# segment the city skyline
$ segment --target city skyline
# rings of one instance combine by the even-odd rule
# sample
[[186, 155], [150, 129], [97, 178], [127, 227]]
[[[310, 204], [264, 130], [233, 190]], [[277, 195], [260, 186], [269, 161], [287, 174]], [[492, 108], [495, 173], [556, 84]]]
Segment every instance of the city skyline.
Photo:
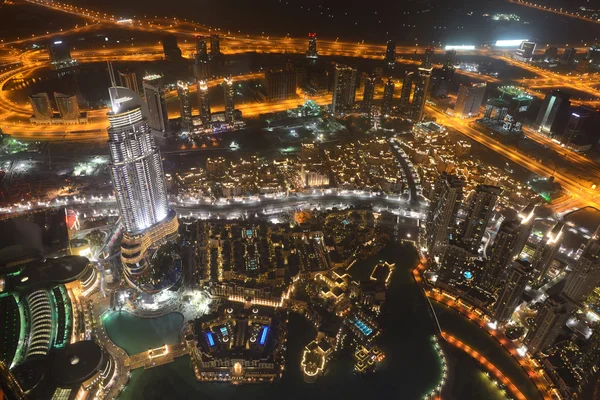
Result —
[[496, 2], [372, 4], [329, 2], [317, 5], [286, 2], [242, 4], [212, 3], [197, 9], [176, 0], [167, 7], [158, 3], [98, 4], [90, 0], [77, 4], [27, 0], [2, 4], [6, 24], [0, 38], [0, 320], [0, 398], [37, 398], [122, 399], [149, 397], [181, 399], [196, 396], [287, 398], [369, 397], [420, 399], [592, 399], [600, 384], [600, 94], [599, 11], [583, 1], [533, 4], [522, 0]]

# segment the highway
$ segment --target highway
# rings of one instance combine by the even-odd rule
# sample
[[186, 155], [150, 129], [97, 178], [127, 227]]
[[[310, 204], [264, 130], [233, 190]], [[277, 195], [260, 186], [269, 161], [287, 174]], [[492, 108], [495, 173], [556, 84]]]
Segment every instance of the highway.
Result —
[[469, 126], [469, 120], [453, 118], [438, 109], [428, 105], [427, 110], [430, 115], [436, 118], [438, 122], [464, 135], [470, 139], [481, 144], [526, 169], [542, 177], [547, 177], [554, 176], [556, 181], [561, 183], [562, 187], [569, 192], [571, 196], [580, 200], [584, 204], [598, 208], [600, 204], [597, 199], [597, 193], [589, 186], [585, 186], [581, 179], [541, 163], [527, 155], [521, 153], [517, 150]]

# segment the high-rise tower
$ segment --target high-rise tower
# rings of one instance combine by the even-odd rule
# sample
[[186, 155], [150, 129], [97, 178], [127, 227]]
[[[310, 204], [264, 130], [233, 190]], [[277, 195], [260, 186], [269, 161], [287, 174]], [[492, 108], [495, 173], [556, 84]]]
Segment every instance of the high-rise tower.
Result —
[[336, 63], [335, 68], [334, 87], [332, 103], [332, 113], [338, 115], [348, 112], [354, 106], [356, 87], [357, 69], [345, 65], [337, 64]]
[[233, 80], [230, 75], [229, 77], [224, 79], [224, 83], [223, 86], [224, 90], [225, 106], [225, 121], [230, 124], [233, 124], [235, 121], [235, 114], [234, 95], [234, 91]]
[[546, 134], [558, 133], [564, 130], [568, 117], [568, 112], [570, 104], [569, 95], [558, 90], [555, 90], [546, 95], [535, 122], [539, 132], [542, 132]]
[[363, 99], [361, 106], [361, 112], [370, 117], [372, 108], [375, 89], [375, 76], [367, 76], [365, 79]]
[[210, 37], [210, 44], [211, 42], [210, 50], [210, 54], [213, 58], [222, 55], [220, 48], [220, 38], [218, 34], [212, 34]]
[[191, 103], [189, 97], [189, 86], [186, 82], [178, 81], [177, 84], [177, 89], [180, 105], [181, 127], [184, 132], [191, 132], [193, 128], [192, 114], [192, 110]]
[[209, 97], [208, 92], [208, 86], [206, 80], [199, 80], [198, 83], [198, 91], [199, 105], [200, 117], [203, 125], [209, 124], [211, 121], [211, 109]]
[[394, 65], [396, 61], [396, 42], [392, 40], [388, 40], [386, 45], [385, 62], [388, 66], [394, 66]]
[[148, 292], [156, 292], [171, 286], [181, 278], [173, 265], [152, 265], [150, 261], [152, 255], [157, 248], [177, 235], [178, 223], [175, 213], [169, 210], [165, 180], [160, 152], [148, 125], [148, 108], [138, 94], [126, 88], [114, 86], [113, 70], [109, 68], [113, 85], [109, 90], [112, 107], [108, 114], [109, 123], [108, 134], [109, 138], [110, 170], [118, 208], [125, 231], [122, 241], [121, 257], [126, 280], [133, 286]]
[[317, 59], [318, 57], [317, 42], [317, 38], [316, 33], [309, 33], [308, 38], [308, 49], [306, 53], [306, 57], [310, 59]]
[[384, 116], [389, 116], [392, 110], [394, 92], [395, 88], [395, 85], [391, 78], [389, 78], [384, 87], [383, 102], [382, 101], [381, 114]]
[[445, 247], [449, 241], [453, 231], [459, 206], [462, 201], [464, 182], [456, 176], [442, 173], [435, 183], [433, 195], [431, 199], [430, 209], [428, 214], [427, 227], [427, 246], [430, 256], [434, 256], [443, 253]]

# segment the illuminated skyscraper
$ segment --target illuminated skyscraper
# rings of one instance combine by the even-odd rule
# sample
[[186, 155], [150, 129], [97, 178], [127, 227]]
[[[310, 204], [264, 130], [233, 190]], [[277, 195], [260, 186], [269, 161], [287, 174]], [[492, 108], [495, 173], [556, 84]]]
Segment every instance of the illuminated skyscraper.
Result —
[[164, 88], [162, 78], [160, 75], [148, 75], [143, 78], [143, 88], [145, 97], [149, 112], [148, 123], [151, 128], [157, 131], [165, 132], [169, 130], [168, 112], [164, 95]]
[[390, 115], [392, 110], [393, 102], [393, 98], [395, 87], [395, 85], [391, 78], [389, 78], [384, 87], [383, 101], [381, 110], [381, 114], [384, 116]]
[[113, 85], [109, 90], [112, 107], [108, 114], [109, 124], [108, 130], [110, 162], [109, 166], [120, 216], [125, 229], [122, 244], [121, 256], [127, 281], [133, 286], [149, 292], [155, 292], [170, 286], [179, 279], [171, 267], [158, 268], [157, 266], [151, 267], [150, 262], [151, 255], [156, 248], [177, 234], [178, 224], [176, 214], [168, 209], [167, 193], [160, 152], [148, 124], [148, 108], [138, 94], [126, 88], [114, 86], [114, 76], [110, 68]]
[[310, 59], [314, 59], [318, 58], [317, 41], [316, 33], [309, 33], [308, 38], [308, 49], [306, 53], [306, 57]]
[[365, 79], [363, 99], [361, 106], [361, 112], [369, 116], [371, 115], [372, 108], [375, 89], [375, 76], [367, 76]]
[[486, 88], [486, 83], [480, 83], [478, 84], [461, 85], [457, 97], [456, 104], [452, 113], [455, 116], [459, 118], [471, 118], [479, 115]]
[[77, 97], [73, 95], [67, 95], [59, 93], [54, 93], [55, 100], [60, 114], [61, 118], [66, 121], [76, 121], [80, 116], [80, 112]]
[[443, 253], [445, 247], [449, 241], [452, 233], [454, 229], [457, 213], [463, 197], [463, 192], [464, 182], [456, 176], [442, 173], [439, 178], [435, 182], [428, 215], [427, 224], [427, 246], [430, 256], [435, 256]]
[[357, 74], [357, 69], [345, 65], [337, 64], [335, 66], [334, 87], [332, 103], [332, 113], [336, 115], [344, 114], [351, 110], [355, 102], [355, 98]]
[[575, 302], [579, 303], [587, 298], [600, 283], [600, 227], [588, 242], [585, 247], [579, 259], [573, 267], [571, 272], [567, 275], [565, 289], [564, 287], [563, 294]]
[[462, 232], [462, 240], [477, 248], [480, 244], [493, 213], [498, 198], [503, 190], [499, 187], [486, 185], [478, 185], [471, 199], [467, 208], [467, 214]]
[[210, 37], [210, 44], [211, 42], [210, 51], [210, 55], [213, 57], [217, 57], [221, 55], [222, 54], [220, 48], [220, 38], [218, 34], [212, 34]]
[[394, 66], [396, 61], [396, 42], [392, 40], [388, 40], [386, 45], [385, 62], [388, 66]]
[[525, 261], [513, 261], [508, 273], [508, 277], [501, 291], [494, 308], [494, 317], [498, 322], [503, 323], [509, 320], [518, 304], [525, 289], [531, 270], [530, 265]]
[[139, 93], [139, 87], [136, 73], [134, 72], [124, 72], [118, 71], [120, 86], [123, 87], [127, 88], [137, 93]]
[[234, 93], [234, 87], [232, 78], [230, 77], [224, 79], [224, 85], [223, 83], [225, 102], [225, 121], [230, 124], [233, 124], [235, 121], [235, 116]]
[[560, 331], [566, 322], [569, 316], [572, 307], [565, 298], [559, 295], [555, 295], [547, 298], [542, 305], [538, 312], [533, 325], [525, 337], [524, 342], [531, 354], [535, 354], [549, 346], [556, 340]]
[[211, 109], [207, 81], [201, 79], [198, 83], [198, 90], [199, 106], [200, 116], [203, 126], [211, 122]]
[[49, 97], [47, 93], [39, 93], [32, 95], [29, 97], [33, 112], [33, 117], [37, 120], [50, 120], [53, 116], [53, 111], [51, 103]]
[[191, 132], [193, 128], [192, 115], [192, 110], [191, 103], [189, 97], [189, 88], [188, 84], [182, 81], [177, 81], [177, 88], [180, 105], [181, 127], [184, 132]]
[[562, 230], [564, 225], [562, 222], [558, 222], [541, 240], [532, 258], [532, 281], [537, 282], [542, 281], [552, 264], [557, 251], [560, 246], [560, 239], [562, 236]]
[[547, 134], [558, 133], [564, 130], [566, 120], [568, 116], [568, 112], [570, 104], [569, 94], [562, 92], [557, 89], [546, 95], [539, 112], [535, 123], [538, 128], [538, 131]]

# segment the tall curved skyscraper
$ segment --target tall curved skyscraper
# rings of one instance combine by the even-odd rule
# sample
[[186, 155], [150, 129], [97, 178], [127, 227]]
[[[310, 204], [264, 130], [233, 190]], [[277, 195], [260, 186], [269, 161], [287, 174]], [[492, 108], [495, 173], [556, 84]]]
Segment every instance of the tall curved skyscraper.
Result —
[[109, 89], [111, 95], [112, 109], [108, 114], [110, 125], [108, 129], [109, 141], [108, 141], [111, 160], [110, 168], [120, 213], [127, 232], [136, 233], [152, 226], [166, 218], [168, 212], [166, 188], [162, 162], [159, 149], [156, 145], [145, 116], [146, 107], [140, 96], [131, 90], [120, 87], [114, 87]]
[[137, 93], [129, 89], [114, 86], [109, 89], [112, 108], [108, 115], [110, 125], [108, 129], [108, 143], [111, 162], [109, 166], [113, 182], [117, 203], [125, 230], [121, 244], [121, 258], [125, 278], [131, 286], [150, 293], [155, 293], [171, 287], [181, 281], [181, 263], [177, 248], [178, 219], [174, 211], [169, 210], [165, 180], [160, 152], [147, 122], [148, 107]]

